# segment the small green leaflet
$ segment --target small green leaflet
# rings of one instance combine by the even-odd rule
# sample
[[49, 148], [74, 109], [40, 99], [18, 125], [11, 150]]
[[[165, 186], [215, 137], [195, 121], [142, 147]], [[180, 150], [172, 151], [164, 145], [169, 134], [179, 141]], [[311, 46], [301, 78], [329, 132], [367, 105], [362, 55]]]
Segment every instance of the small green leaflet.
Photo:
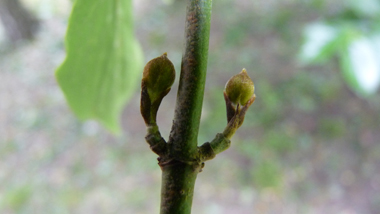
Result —
[[69, 105], [78, 118], [82, 120], [91, 119], [96, 119], [101, 123], [109, 130], [114, 133], [120, 133], [119, 118], [123, 107], [132, 94], [137, 85], [142, 69], [142, 52], [133, 31], [132, 0], [76, 0], [70, 17], [68, 29], [66, 35], [66, 46], [67, 56], [64, 62], [56, 71], [56, 77], [59, 84], [64, 93]]

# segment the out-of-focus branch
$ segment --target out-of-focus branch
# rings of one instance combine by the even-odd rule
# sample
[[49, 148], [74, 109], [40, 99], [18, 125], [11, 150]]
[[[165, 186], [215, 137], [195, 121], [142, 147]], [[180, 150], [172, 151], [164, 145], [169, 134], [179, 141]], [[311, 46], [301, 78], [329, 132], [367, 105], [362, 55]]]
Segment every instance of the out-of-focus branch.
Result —
[[36, 17], [35, 17], [25, 9], [19, 0], [0, 0], [0, 19], [4, 27], [7, 36], [9, 41], [13, 43], [16, 43], [23, 40], [29, 40], [33, 39], [36, 33], [38, 28], [39, 22]]

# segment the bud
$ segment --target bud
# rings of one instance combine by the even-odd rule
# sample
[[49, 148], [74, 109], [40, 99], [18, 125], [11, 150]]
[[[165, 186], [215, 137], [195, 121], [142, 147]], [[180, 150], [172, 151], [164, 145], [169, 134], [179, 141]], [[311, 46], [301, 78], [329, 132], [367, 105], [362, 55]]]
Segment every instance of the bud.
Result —
[[142, 81], [141, 86], [141, 101], [140, 110], [143, 117], [147, 125], [152, 125], [156, 124], [156, 116], [161, 102], [164, 97], [168, 94], [175, 79], [175, 70], [173, 65], [171, 61], [167, 58], [167, 54], [165, 52], [162, 56], [155, 58], [148, 62], [144, 68]]
[[167, 57], [167, 53], [165, 53], [159, 57], [153, 59], [149, 61], [146, 65], [144, 69], [142, 81], [145, 86], [146, 86], [150, 99], [152, 103], [158, 100], [163, 98], [162, 94], [167, 94], [175, 80], [175, 70], [173, 65], [171, 61]]
[[252, 81], [248, 75], [245, 68], [240, 73], [230, 78], [225, 87], [225, 92], [228, 98], [232, 103], [236, 105], [239, 104], [243, 106], [247, 104], [247, 102], [251, 99], [254, 94], [254, 85]]

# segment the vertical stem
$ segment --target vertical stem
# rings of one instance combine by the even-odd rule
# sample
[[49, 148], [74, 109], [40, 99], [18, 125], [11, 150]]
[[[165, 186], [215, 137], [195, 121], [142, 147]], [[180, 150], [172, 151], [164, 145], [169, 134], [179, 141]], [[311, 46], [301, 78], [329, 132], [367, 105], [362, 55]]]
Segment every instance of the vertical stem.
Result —
[[190, 214], [191, 212], [192, 202], [195, 183], [196, 178], [199, 171], [199, 168], [188, 164], [177, 161], [173, 161], [173, 162], [164, 166], [161, 166], [162, 171], [161, 202], [161, 207], [160, 214]]
[[180, 81], [176, 105], [175, 115], [172, 128], [167, 146], [167, 151], [166, 155], [160, 156], [159, 161], [162, 171], [161, 208], [161, 214], [190, 214], [196, 177], [201, 168], [201, 162], [196, 158], [197, 152], [197, 141], [204, 91], [207, 66], [212, 1], [213, 0], [188, 0], [186, 16], [185, 39], [185, 49], [182, 60], [181, 69]]
[[207, 66], [209, 39], [210, 25], [212, 4], [212, 0], [188, 0], [188, 3], [186, 16], [185, 39], [185, 51], [182, 60], [180, 80], [174, 120], [169, 142], [169, 143], [173, 143], [173, 149], [177, 152], [182, 153], [178, 155], [192, 156], [196, 152], [197, 146], [197, 139], [203, 100], [205, 82]]

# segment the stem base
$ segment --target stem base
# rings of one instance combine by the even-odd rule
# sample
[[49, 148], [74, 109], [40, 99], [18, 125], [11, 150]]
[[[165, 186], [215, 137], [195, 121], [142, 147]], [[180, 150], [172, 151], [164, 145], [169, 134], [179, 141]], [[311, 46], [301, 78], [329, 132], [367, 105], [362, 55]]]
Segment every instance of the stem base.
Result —
[[160, 214], [190, 214], [191, 212], [192, 202], [195, 183], [196, 178], [202, 166], [197, 164], [193, 164], [185, 163], [174, 159], [170, 161], [165, 163], [160, 163], [162, 171], [161, 202], [161, 207]]

